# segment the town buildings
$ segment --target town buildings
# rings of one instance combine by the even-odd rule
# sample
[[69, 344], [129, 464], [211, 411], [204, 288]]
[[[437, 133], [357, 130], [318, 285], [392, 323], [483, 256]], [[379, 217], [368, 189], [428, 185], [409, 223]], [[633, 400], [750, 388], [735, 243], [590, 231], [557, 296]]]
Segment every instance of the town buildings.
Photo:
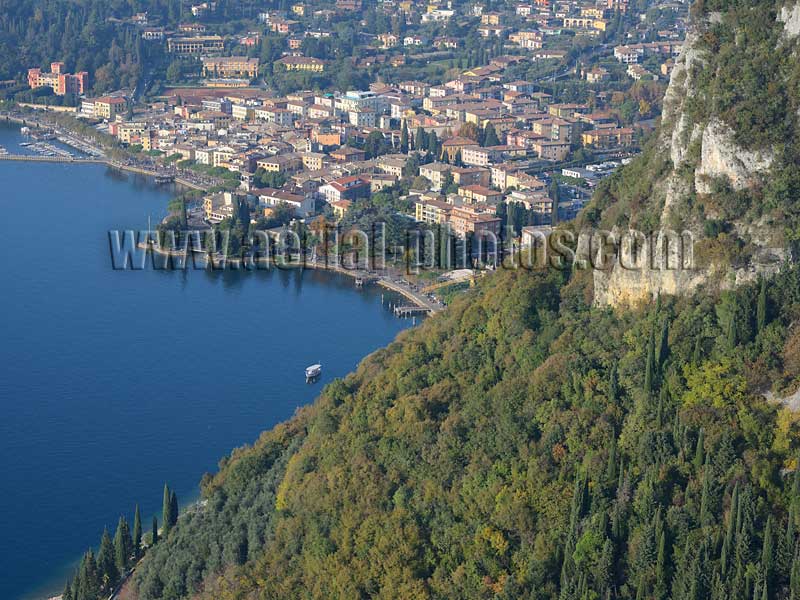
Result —
[[74, 95], [83, 95], [88, 88], [88, 72], [83, 71], [78, 73], [66, 73], [64, 62], [53, 62], [50, 66], [50, 72], [44, 72], [38, 68], [29, 69], [27, 73], [27, 79], [28, 85], [31, 89], [35, 89], [43, 87], [50, 87], [55, 95], [62, 96], [69, 94]]
[[203, 76], [217, 78], [238, 78], [255, 79], [258, 73], [259, 62], [259, 58], [250, 58], [243, 56], [232, 56], [228, 57], [202, 57], [202, 66]]
[[210, 36], [182, 37], [177, 37], [168, 39], [168, 52], [179, 55], [184, 55], [188, 56], [195, 55], [203, 55], [224, 51], [224, 40], [221, 36], [215, 35]]
[[[340, 221], [352, 210], [363, 210], [377, 193], [396, 213], [416, 220], [420, 226], [447, 225], [459, 236], [500, 234], [506, 224], [497, 216], [508, 204], [521, 205], [544, 223], [554, 209], [548, 191], [556, 174], [566, 167], [570, 179], [592, 185], [604, 175], [587, 169], [610, 154], [625, 156], [636, 152], [644, 123], [657, 115], [620, 109], [635, 78], [652, 78], [670, 65], [681, 46], [681, 29], [657, 32], [635, 14], [620, 46], [608, 45], [602, 33], [613, 34], [614, 10], [640, 10], [619, 0], [601, 2], [535, 0], [507, 6], [433, 2], [421, 8], [406, 0], [388, 0], [377, 7], [385, 16], [404, 15], [405, 26], [354, 37], [352, 52], [343, 57], [325, 53], [336, 24], [354, 22], [360, 0], [338, 0], [335, 6], [291, 3], [285, 7], [265, 9], [240, 32], [222, 28], [210, 17], [216, 8], [180, 25], [174, 34], [152, 19], [136, 25], [153, 48], [163, 35], [167, 52], [192, 75], [159, 101], [130, 108], [114, 95], [84, 99], [80, 111], [87, 118], [108, 121], [106, 129], [124, 145], [139, 145], [151, 154], [172, 157], [172, 163], [205, 173], [215, 168], [235, 172], [256, 216], [268, 216], [282, 203], [293, 207], [295, 218], [309, 219], [319, 213]], [[464, 39], [452, 36], [446, 24], [453, 17], [483, 38], [480, 52], [464, 50]], [[231, 216], [236, 199], [212, 194], [205, 214], [211, 224]], [[276, 57], [266, 80], [279, 82], [266, 90], [259, 79], [258, 47], [268, 38]], [[342, 69], [375, 76], [354, 89], [338, 89]], [[431, 54], [447, 52], [444, 78], [437, 79], [425, 68]], [[568, 42], [581, 35], [582, 53], [568, 53]], [[407, 16], [420, 9], [421, 24]], [[399, 70], [392, 66], [406, 62], [412, 68]], [[503, 44], [514, 46], [514, 51], [504, 55]]]

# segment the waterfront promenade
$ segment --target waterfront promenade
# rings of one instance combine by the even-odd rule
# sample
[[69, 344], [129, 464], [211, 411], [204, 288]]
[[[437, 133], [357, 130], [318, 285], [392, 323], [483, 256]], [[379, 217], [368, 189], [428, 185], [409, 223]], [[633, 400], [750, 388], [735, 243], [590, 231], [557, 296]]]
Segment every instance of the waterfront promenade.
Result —
[[[178, 169], [174, 166], [166, 167], [153, 162], [146, 162], [131, 156], [124, 161], [111, 159], [103, 148], [99, 147], [94, 141], [79, 136], [72, 130], [66, 135], [59, 135], [58, 140], [71, 147], [90, 156], [80, 157], [48, 156], [42, 156], [11, 153], [0, 156], [0, 160], [30, 162], [43, 162], [73, 164], [104, 164], [114, 169], [131, 172], [154, 178], [167, 177], [173, 180], [176, 184], [198, 191], [206, 191], [220, 182], [182, 169]], [[58, 125], [40, 121], [29, 117], [0, 112], [0, 120], [25, 126], [43, 129], [52, 129], [58, 127]]]

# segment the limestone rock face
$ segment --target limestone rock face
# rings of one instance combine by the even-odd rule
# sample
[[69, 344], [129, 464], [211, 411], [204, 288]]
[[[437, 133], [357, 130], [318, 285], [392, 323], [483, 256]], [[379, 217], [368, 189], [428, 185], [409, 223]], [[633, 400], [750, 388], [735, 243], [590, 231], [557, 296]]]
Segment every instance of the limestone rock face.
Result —
[[733, 189], [738, 190], [751, 186], [758, 176], [766, 174], [772, 166], [773, 156], [772, 152], [754, 151], [747, 151], [737, 145], [733, 140], [734, 132], [718, 120], [714, 119], [705, 126], [702, 134], [701, 163], [695, 171], [695, 186], [697, 193], [704, 194], [711, 193], [710, 181], [716, 178], [722, 178], [727, 179]]
[[[634, 234], [626, 237], [618, 232], [614, 232], [619, 241], [611, 267], [604, 270], [599, 269], [593, 270], [594, 300], [596, 305], [625, 306], [634, 306], [652, 301], [660, 294], [676, 295], [690, 293], [706, 281], [708, 273], [694, 266], [694, 238], [688, 231], [681, 235], [676, 232], [662, 233], [650, 238], [637, 238]], [[635, 243], [639, 244], [637, 253], [633, 249]]]
[[792, 38], [800, 35], [800, 2], [798, 4], [782, 7], [777, 20], [783, 23], [786, 36]]
[[641, 305], [653, 301], [659, 294], [674, 295], [679, 295], [691, 293], [706, 281], [706, 274], [702, 271], [666, 270], [646, 269], [639, 271], [627, 270], [616, 266], [611, 272], [594, 271], [594, 297], [596, 305], [618, 307]]
[[[651, 202], [660, 207], [660, 225], [662, 230], [670, 227], [675, 212], [685, 211], [687, 199], [696, 198], [703, 203], [703, 196], [712, 194], [713, 182], [725, 180], [733, 190], [741, 190], [755, 185], [769, 173], [776, 159], [774, 149], [746, 150], [736, 143], [734, 130], [714, 116], [703, 122], [693, 122], [686, 108], [689, 100], [698, 94], [697, 73], [709, 64], [699, 41], [706, 29], [723, 18], [718, 12], [706, 15], [704, 22], [694, 24], [688, 33], [681, 54], [676, 60], [664, 98], [661, 125], [657, 142], [663, 155], [671, 158], [672, 168], [654, 183]], [[760, 273], [774, 269], [774, 264], [754, 264], [738, 270], [728, 265], [713, 265], [707, 268], [667, 269], [645, 266], [640, 269], [625, 269], [618, 263], [611, 268], [594, 271], [594, 300], [596, 305], [626, 306], [652, 301], [658, 294], [688, 294], [712, 279], [720, 286], [730, 286], [753, 280]], [[731, 227], [738, 233], [743, 233], [756, 247], [785, 256], [780, 249], [770, 248], [769, 225], [733, 222]], [[800, 35], [800, 3], [781, 10], [777, 20], [783, 21], [787, 36]], [[698, 227], [694, 233], [697, 240], [703, 237], [701, 227], [689, 223], [689, 227]]]
[[668, 148], [673, 165], [677, 167], [684, 162], [690, 142], [700, 133], [690, 122], [683, 109], [686, 100], [694, 94], [694, 87], [692, 73], [692, 68], [695, 63], [702, 65], [704, 61], [694, 47], [697, 39], [697, 33], [692, 30], [687, 33], [682, 52], [676, 60], [664, 98], [662, 114], [662, 130], [661, 135], [662, 141]]

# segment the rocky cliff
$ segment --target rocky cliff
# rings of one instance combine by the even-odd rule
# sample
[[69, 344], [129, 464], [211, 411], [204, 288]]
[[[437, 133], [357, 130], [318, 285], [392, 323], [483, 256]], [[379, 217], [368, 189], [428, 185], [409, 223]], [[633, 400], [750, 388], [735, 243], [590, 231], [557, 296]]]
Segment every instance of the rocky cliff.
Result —
[[[619, 232], [631, 227], [649, 233], [659, 230], [691, 231], [694, 236], [694, 265], [686, 272], [651, 267], [635, 270], [623, 269], [618, 262], [612, 269], [594, 272], [595, 303], [617, 306], [647, 301], [660, 293], [687, 293], [709, 282], [726, 288], [776, 270], [788, 255], [787, 248], [794, 242], [797, 225], [795, 202], [800, 185], [795, 167], [799, 154], [795, 146], [798, 108], [797, 36], [800, 31], [800, 4], [787, 5], [764, 3], [744, 7], [723, 2], [698, 2], [693, 9], [692, 27], [673, 70], [664, 100], [661, 126], [642, 156], [610, 183], [598, 190], [594, 203], [603, 217], [596, 223]], [[649, 178], [646, 189], [642, 190], [641, 178]]]

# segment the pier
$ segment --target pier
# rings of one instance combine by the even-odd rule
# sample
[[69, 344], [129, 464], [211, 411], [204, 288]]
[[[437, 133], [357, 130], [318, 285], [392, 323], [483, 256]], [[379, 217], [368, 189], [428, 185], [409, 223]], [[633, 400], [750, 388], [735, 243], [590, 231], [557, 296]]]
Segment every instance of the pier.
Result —
[[412, 316], [429, 314], [432, 310], [431, 308], [422, 306], [410, 305], [403, 306], [395, 306], [393, 311], [395, 316], [402, 317], [412, 317]]
[[95, 158], [84, 158], [61, 156], [19, 155], [21, 154], [1, 154], [0, 160], [13, 161], [36, 162], [61, 163], [80, 164], [108, 164], [107, 160]]

